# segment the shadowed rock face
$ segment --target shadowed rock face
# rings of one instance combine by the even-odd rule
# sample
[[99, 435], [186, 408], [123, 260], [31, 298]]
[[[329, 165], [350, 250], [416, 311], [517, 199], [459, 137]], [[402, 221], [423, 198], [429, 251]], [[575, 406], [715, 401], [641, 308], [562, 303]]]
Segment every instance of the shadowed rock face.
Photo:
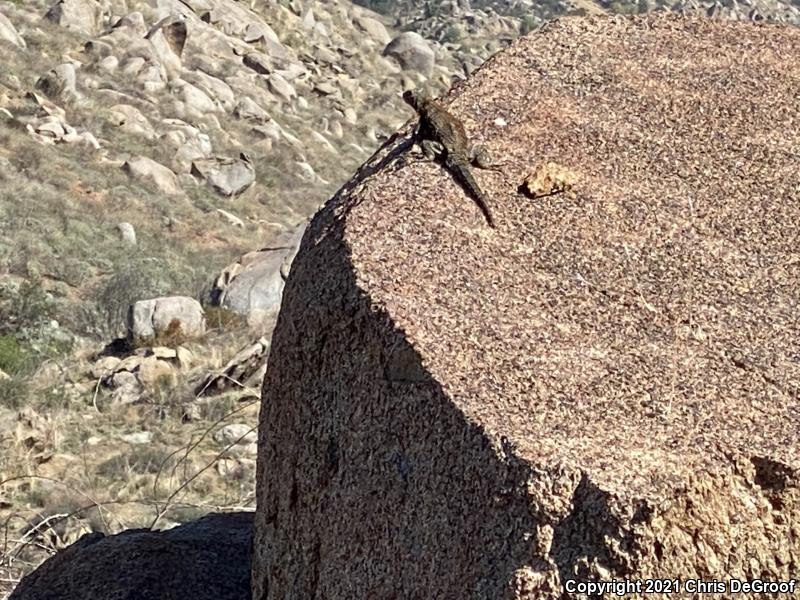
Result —
[[23, 580], [9, 600], [215, 600], [250, 600], [250, 566], [252, 543], [252, 513], [225, 513], [208, 515], [194, 522], [166, 531], [132, 530], [108, 537], [98, 533], [89, 534], [48, 560]]
[[[800, 203], [800, 131], [798, 120], [800, 29], [659, 16], [629, 19], [563, 19], [495, 56], [446, 100], [471, 135], [503, 163], [502, 172], [476, 171], [476, 178], [492, 200], [499, 228], [488, 230], [479, 211], [441, 166], [410, 155], [396, 162], [402, 142], [390, 142], [317, 216], [308, 229], [286, 286], [263, 389], [253, 582], [255, 598], [563, 598], [565, 581], [620, 578], [788, 579], [800, 571], [800, 446], [800, 323], [797, 318]], [[571, 192], [531, 199], [518, 192], [520, 185], [540, 164], [551, 162], [576, 175]]]

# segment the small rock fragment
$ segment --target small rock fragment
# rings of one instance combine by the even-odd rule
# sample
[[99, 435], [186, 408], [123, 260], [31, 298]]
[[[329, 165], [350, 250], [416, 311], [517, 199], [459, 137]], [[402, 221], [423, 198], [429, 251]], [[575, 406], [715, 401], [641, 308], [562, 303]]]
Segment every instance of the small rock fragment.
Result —
[[577, 181], [577, 175], [572, 171], [554, 162], [547, 162], [539, 165], [524, 181], [522, 187], [523, 192], [533, 198], [545, 196], [570, 190]]

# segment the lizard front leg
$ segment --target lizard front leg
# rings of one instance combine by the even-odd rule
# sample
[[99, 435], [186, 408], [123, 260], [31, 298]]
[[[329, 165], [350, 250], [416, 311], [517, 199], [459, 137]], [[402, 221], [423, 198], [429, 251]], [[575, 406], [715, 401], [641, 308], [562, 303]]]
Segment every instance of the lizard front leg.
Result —
[[439, 157], [444, 153], [444, 147], [441, 143], [434, 140], [424, 139], [420, 142], [420, 146], [426, 158], [430, 160], [434, 160]]

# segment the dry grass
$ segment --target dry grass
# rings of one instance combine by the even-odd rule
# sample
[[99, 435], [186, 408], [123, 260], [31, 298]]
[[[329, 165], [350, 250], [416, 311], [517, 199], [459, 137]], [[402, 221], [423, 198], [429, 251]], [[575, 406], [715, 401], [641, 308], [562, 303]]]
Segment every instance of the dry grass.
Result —
[[[134, 406], [107, 407], [101, 414], [93, 413], [88, 402], [43, 416], [31, 410], [17, 426], [12, 438], [1, 440], [7, 450], [0, 458], [0, 595], [5, 583], [13, 582], [55, 551], [75, 540], [80, 533], [91, 531], [111, 533], [127, 528], [161, 526], [169, 522], [183, 522], [211, 510], [239, 507], [253, 507], [253, 465], [243, 467], [250, 475], [223, 477], [215, 466], [235, 443], [222, 447], [211, 439], [215, 430], [229, 422], [255, 422], [258, 408], [257, 390], [244, 388], [226, 396], [201, 401], [200, 419], [189, 426], [180, 424], [180, 401], [176, 398], [165, 407], [154, 403]], [[149, 444], [128, 444], [119, 437], [136, 431], [150, 431], [153, 437]]]

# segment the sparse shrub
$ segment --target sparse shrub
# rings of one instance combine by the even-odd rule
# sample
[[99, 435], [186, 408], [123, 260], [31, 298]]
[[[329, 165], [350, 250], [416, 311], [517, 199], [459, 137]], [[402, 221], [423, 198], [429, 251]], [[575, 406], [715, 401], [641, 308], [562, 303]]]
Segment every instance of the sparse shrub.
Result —
[[68, 331], [61, 328], [55, 323], [46, 322], [35, 328], [29, 328], [21, 331], [18, 335], [21, 341], [23, 341], [37, 359], [56, 358], [62, 357], [66, 355], [72, 350], [75, 339], [73, 335]]
[[65, 409], [69, 407], [71, 403], [71, 399], [70, 395], [66, 393], [63, 385], [54, 385], [43, 392], [38, 398], [39, 402], [36, 405], [42, 409], [46, 409], [49, 411], [60, 409]]
[[0, 368], [12, 375], [27, 375], [32, 372], [37, 363], [44, 359], [63, 357], [71, 351], [74, 343], [73, 335], [60, 327], [52, 320], [56, 313], [56, 304], [51, 295], [44, 291], [38, 281], [29, 282], [25, 281], [17, 289], [10, 286], [3, 289], [2, 294], [3, 300], [0, 304], [0, 331], [4, 332], [0, 337]]
[[193, 201], [196, 208], [204, 213], [208, 214], [215, 210], [215, 207], [210, 198], [206, 195], [194, 194]]
[[12, 376], [26, 371], [30, 367], [31, 361], [30, 351], [22, 345], [13, 334], [0, 335], [0, 369]]
[[464, 34], [462, 29], [455, 24], [450, 24], [445, 30], [442, 35], [442, 42], [455, 44], [460, 42], [462, 39]]
[[41, 485], [37, 480], [32, 480], [24, 483], [17, 488], [17, 492], [21, 492], [26, 503], [37, 508], [42, 508], [46, 506], [51, 499], [53, 494], [52, 486], [48, 485]]
[[58, 315], [58, 304], [51, 294], [43, 288], [38, 280], [24, 281], [18, 288], [6, 287], [0, 295], [4, 299], [0, 305], [0, 318], [3, 330], [14, 334], [20, 343], [24, 343], [29, 350], [41, 357], [51, 357], [60, 356], [71, 349], [73, 341], [72, 335], [59, 327], [55, 319]]
[[638, 4], [633, 4], [628, 2], [624, 2], [619, 0], [613, 0], [609, 6], [609, 10], [614, 14], [630, 15], [638, 13]]
[[390, 14], [393, 6], [393, 0], [356, 0], [355, 3], [359, 5], [364, 6], [380, 14]]
[[37, 327], [52, 319], [55, 314], [55, 303], [48, 293], [43, 290], [39, 281], [23, 281], [16, 290], [8, 286], [0, 292], [0, 318], [3, 330], [16, 332], [22, 330]]
[[28, 385], [22, 378], [12, 377], [9, 379], [4, 379], [0, 380], [0, 407], [3, 407], [15, 410], [21, 408], [25, 403], [28, 392]]
[[537, 29], [540, 25], [540, 19], [533, 15], [526, 15], [521, 19], [520, 26], [520, 34], [525, 35], [531, 31]]
[[242, 315], [226, 308], [215, 306], [210, 307], [204, 307], [207, 329], [211, 330], [228, 331], [240, 329], [247, 326], [246, 318]]
[[163, 262], [159, 259], [146, 257], [135, 256], [115, 264], [115, 272], [96, 290], [95, 301], [98, 306], [98, 314], [102, 320], [101, 327], [106, 334], [117, 335], [121, 332], [124, 325], [128, 307], [137, 300], [162, 295], [170, 289], [170, 281], [166, 278], [169, 274]]
[[46, 160], [45, 156], [45, 152], [43, 148], [36, 143], [17, 146], [12, 163], [22, 174], [34, 176], [41, 167], [42, 162]]
[[174, 460], [169, 450], [161, 446], [142, 445], [133, 446], [129, 452], [114, 456], [98, 466], [97, 473], [102, 476], [108, 477], [117, 480], [124, 480], [130, 473], [141, 474], [155, 474], [162, 470], [168, 468], [168, 463]]
[[63, 262], [56, 266], [55, 275], [59, 276], [64, 282], [73, 287], [80, 287], [84, 282], [88, 280], [91, 274], [90, 266], [85, 262], [79, 259], [67, 257]]
[[214, 398], [202, 404], [200, 411], [203, 419], [213, 422], [217, 421], [225, 417], [238, 407], [238, 403], [237, 396], [230, 394], [226, 394]]

